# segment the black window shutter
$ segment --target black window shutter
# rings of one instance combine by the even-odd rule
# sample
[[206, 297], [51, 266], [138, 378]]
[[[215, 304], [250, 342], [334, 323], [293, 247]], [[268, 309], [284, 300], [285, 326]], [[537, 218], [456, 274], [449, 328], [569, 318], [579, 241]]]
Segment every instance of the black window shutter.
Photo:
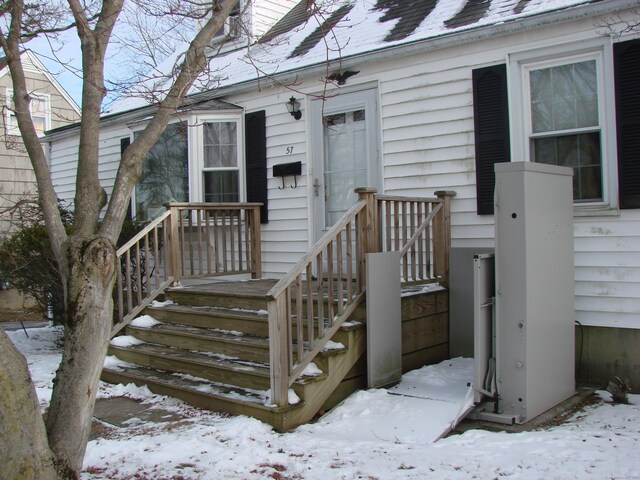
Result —
[[261, 210], [261, 223], [268, 223], [267, 172], [266, 135], [266, 115], [264, 110], [245, 114], [245, 144], [246, 166], [246, 180], [247, 202], [260, 202], [264, 204]]
[[126, 149], [130, 144], [131, 142], [130, 137], [125, 137], [120, 139], [120, 150], [121, 156], [123, 155]]
[[502, 64], [473, 70], [472, 71], [475, 142], [477, 206], [477, 214], [494, 214], [494, 194], [495, 182], [494, 163], [510, 162], [510, 147], [507, 90], [506, 65]]
[[620, 209], [640, 208], [640, 40], [637, 39], [614, 44], [614, 64], [616, 107], [619, 193]]

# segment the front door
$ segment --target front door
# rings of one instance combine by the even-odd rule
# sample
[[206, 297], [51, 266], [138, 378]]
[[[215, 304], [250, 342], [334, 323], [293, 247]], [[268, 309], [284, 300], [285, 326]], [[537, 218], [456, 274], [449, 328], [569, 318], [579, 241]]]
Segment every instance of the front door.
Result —
[[322, 100], [315, 100], [312, 104], [312, 117], [314, 160], [313, 171], [312, 202], [314, 221], [315, 239], [319, 239], [358, 199], [353, 189], [360, 187], [373, 187], [380, 190], [380, 165], [378, 147], [378, 129], [377, 92], [374, 88], [358, 92], [342, 94]]

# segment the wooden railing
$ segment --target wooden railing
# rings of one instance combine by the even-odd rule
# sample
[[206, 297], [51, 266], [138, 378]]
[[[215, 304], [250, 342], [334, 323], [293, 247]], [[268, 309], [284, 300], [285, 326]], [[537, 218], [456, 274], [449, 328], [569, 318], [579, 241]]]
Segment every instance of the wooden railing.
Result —
[[446, 287], [448, 283], [448, 263], [450, 240], [450, 201], [456, 192], [438, 191], [435, 198], [425, 198], [377, 195], [377, 224], [379, 230], [380, 251], [399, 251], [401, 255], [401, 280], [403, 284], [428, 283], [439, 283]]
[[366, 229], [367, 201], [361, 199], [317, 242], [310, 252], [300, 259], [290, 272], [267, 293], [269, 320], [270, 363], [271, 375], [271, 402], [278, 405], [287, 405], [289, 388], [327, 343], [362, 300], [364, 293], [364, 252], [368, 250], [367, 237], [363, 233]]
[[412, 198], [392, 196], [375, 196], [375, 189], [361, 188], [356, 190], [360, 199], [317, 243], [268, 293], [269, 330], [272, 403], [281, 406], [287, 405], [289, 388], [353, 312], [365, 296], [365, 253], [384, 251], [400, 251], [402, 260], [400, 268], [403, 283], [418, 283], [439, 282], [446, 286], [448, 281], [448, 262], [450, 239], [450, 201], [455, 192], [436, 192], [437, 198]]
[[112, 336], [122, 329], [170, 285], [183, 279], [249, 273], [254, 278], [261, 278], [260, 203], [169, 203], [165, 212], [150, 223], [117, 251], [119, 270], [115, 285], [116, 324], [112, 330]]
[[171, 235], [176, 248], [172, 249], [171, 269], [177, 282], [182, 278], [196, 278], [248, 273], [254, 278], [261, 278], [260, 203], [172, 203], [167, 206], [172, 213], [172, 230]]

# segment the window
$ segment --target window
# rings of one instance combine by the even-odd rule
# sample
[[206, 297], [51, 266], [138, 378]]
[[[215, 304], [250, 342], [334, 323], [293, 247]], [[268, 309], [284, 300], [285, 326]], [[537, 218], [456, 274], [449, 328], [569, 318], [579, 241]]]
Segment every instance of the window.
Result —
[[[50, 96], [46, 94], [29, 93], [31, 97], [30, 108], [30, 113], [35, 129], [39, 136], [42, 136], [46, 130], [50, 128]], [[14, 112], [13, 91], [8, 89], [6, 93], [6, 103], [8, 106], [6, 116], [6, 126], [7, 134], [12, 135], [20, 135], [16, 117]]]
[[232, 121], [225, 122], [205, 122], [202, 127], [203, 131], [203, 178], [204, 202], [238, 202], [240, 198], [240, 172], [238, 158], [238, 127], [236, 122]]
[[[136, 186], [133, 204], [136, 219], [152, 219], [165, 210], [164, 204], [171, 201], [184, 202], [230, 203], [243, 201], [264, 203], [261, 220], [267, 222], [267, 201], [265, 111], [253, 112], [244, 117], [238, 111], [204, 113], [200, 111], [178, 122], [169, 124], [160, 138], [145, 158], [141, 175]], [[126, 147], [126, 140], [120, 144], [122, 153]]]
[[579, 61], [540, 67], [530, 67], [526, 69], [530, 104], [529, 132], [530, 146], [530, 160], [538, 162], [568, 167], [574, 170], [573, 189], [575, 202], [603, 202], [602, 152], [601, 143], [602, 129], [600, 114], [597, 64], [596, 59], [587, 59]]
[[168, 125], [158, 141], [149, 151], [144, 159], [142, 172], [135, 189], [135, 208], [136, 218], [143, 220], [154, 218], [165, 210], [164, 204], [168, 202], [187, 202], [189, 198], [188, 157], [188, 127], [184, 124], [180, 122]]
[[[212, 43], [217, 43], [223, 41], [228, 38], [234, 38], [240, 35], [240, 23], [239, 19], [242, 9], [242, 2], [240, 0], [233, 8], [229, 16], [225, 21], [223, 26], [216, 32], [212, 38]], [[220, 2], [217, 0], [213, 0], [213, 6], [214, 12]]]
[[574, 175], [573, 194], [576, 213], [580, 215], [605, 214], [605, 210], [615, 213], [618, 207], [618, 177], [615, 133], [615, 96], [612, 46], [609, 39], [598, 38], [510, 54], [507, 67], [508, 85], [508, 104], [510, 131], [511, 161], [533, 161], [572, 168]]

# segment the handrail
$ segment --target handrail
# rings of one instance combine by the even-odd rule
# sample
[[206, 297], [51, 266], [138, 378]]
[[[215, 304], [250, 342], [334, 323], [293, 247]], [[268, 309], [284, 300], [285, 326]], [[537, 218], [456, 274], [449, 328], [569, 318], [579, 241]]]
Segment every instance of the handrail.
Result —
[[119, 266], [115, 288], [117, 322], [112, 331], [112, 336], [122, 329], [168, 287], [183, 278], [191, 278], [249, 273], [255, 278], [261, 278], [260, 203], [176, 203], [166, 203], [167, 210], [147, 225], [116, 252]]
[[[288, 389], [303, 372], [352, 313], [364, 297], [364, 280], [361, 275], [362, 269], [353, 266], [353, 262], [357, 262], [364, 257], [363, 252], [367, 250], [365, 232], [366, 226], [361, 217], [366, 214], [367, 200], [359, 200], [322, 237], [307, 254], [298, 261], [286, 276], [279, 281], [267, 294], [268, 304], [271, 382], [272, 402], [278, 405], [286, 405], [288, 401]], [[295, 360], [293, 353], [295, 344], [297, 352]], [[355, 259], [353, 255], [354, 244], [356, 252]]]
[[169, 286], [174, 282], [174, 278], [166, 263], [166, 250], [170, 249], [168, 233], [171, 227], [172, 217], [172, 212], [168, 210], [148, 224], [144, 228], [116, 251], [118, 266], [115, 291], [117, 310], [117, 323], [112, 327], [111, 336], [113, 337], [142, 311]]
[[400, 253], [403, 258], [411, 248], [414, 247], [417, 242], [431, 223], [433, 218], [441, 209], [443, 204], [439, 202], [428, 215], [402, 249]]
[[450, 200], [456, 192], [442, 191], [436, 193], [436, 198], [422, 197], [406, 197], [391, 195], [377, 195], [377, 222], [382, 251], [399, 251], [401, 255], [401, 279], [403, 284], [428, 283], [438, 282], [446, 286], [448, 278], [448, 261], [450, 242]]
[[120, 256], [132, 247], [141, 239], [154, 229], [158, 225], [171, 215], [171, 211], [167, 210], [162, 214], [149, 223], [139, 232], [116, 251], [116, 255]]
[[171, 251], [170, 263], [176, 282], [183, 278], [196, 278], [249, 273], [254, 278], [262, 277], [261, 262], [260, 211], [261, 203], [219, 202], [215, 203], [173, 202], [165, 205], [173, 212], [172, 244], [176, 246]]
[[[375, 189], [356, 189], [360, 199], [293, 267], [267, 294], [269, 318], [270, 361], [272, 402], [283, 407], [288, 403], [288, 389], [303, 372], [362, 301], [365, 295], [364, 258], [366, 253], [380, 251], [401, 251], [402, 279], [404, 283], [419, 283], [440, 282], [445, 286], [448, 278], [448, 254], [450, 242], [450, 201], [455, 192], [436, 192], [436, 198], [408, 197], [389, 195], [375, 195]], [[355, 243], [356, 259], [352, 257], [352, 242]]]
[[273, 300], [284, 292], [287, 287], [291, 285], [299, 273], [303, 272], [309, 262], [319, 254], [328, 244], [334, 240], [337, 233], [341, 231], [348, 223], [352, 221], [356, 214], [360, 212], [366, 205], [366, 201], [360, 200], [349, 209], [338, 222], [331, 227], [316, 243], [309, 252], [302, 257], [291, 269], [286, 276], [279, 280], [269, 291], [266, 295], [267, 300]]

